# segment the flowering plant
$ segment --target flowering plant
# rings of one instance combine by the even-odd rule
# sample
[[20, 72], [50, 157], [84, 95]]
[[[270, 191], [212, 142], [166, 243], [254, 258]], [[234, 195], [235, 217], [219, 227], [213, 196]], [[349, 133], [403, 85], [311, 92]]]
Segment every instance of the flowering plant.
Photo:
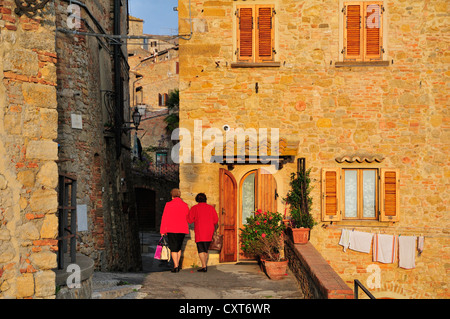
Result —
[[241, 229], [241, 248], [244, 253], [257, 256], [269, 260], [279, 260], [283, 242], [282, 237], [285, 226], [282, 222], [282, 214], [275, 212], [263, 212], [259, 209], [246, 219], [246, 223]]

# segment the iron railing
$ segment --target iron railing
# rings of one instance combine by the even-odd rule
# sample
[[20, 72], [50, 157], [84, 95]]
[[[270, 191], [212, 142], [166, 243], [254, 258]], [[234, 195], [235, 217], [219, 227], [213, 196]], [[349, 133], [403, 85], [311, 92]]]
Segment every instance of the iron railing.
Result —
[[59, 177], [58, 211], [59, 227], [58, 231], [59, 235], [58, 240], [58, 269], [64, 269], [64, 256], [68, 248], [68, 240], [70, 243], [70, 257], [71, 263], [76, 263], [76, 253], [77, 219], [76, 194], [77, 194], [77, 181], [76, 177], [66, 174], [60, 174]]
[[354, 282], [354, 299], [358, 299], [359, 290], [357, 289], [361, 288], [367, 295], [371, 299], [376, 299], [368, 289], [364, 286], [362, 284], [359, 280], [355, 279]]

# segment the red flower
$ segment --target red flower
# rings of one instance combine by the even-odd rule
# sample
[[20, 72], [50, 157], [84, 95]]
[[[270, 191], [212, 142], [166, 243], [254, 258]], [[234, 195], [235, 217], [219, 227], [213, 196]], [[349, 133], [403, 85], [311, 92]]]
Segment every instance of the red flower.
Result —
[[264, 232], [262, 235], [262, 238], [265, 238], [266, 236], [266, 234]]

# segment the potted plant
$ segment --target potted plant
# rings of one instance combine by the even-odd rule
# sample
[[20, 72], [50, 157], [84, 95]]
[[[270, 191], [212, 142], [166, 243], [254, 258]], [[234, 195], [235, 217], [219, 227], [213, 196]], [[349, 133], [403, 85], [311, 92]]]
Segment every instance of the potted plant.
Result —
[[[262, 268], [271, 279], [282, 279], [286, 272], [287, 260], [283, 259], [282, 254], [284, 241], [283, 236], [285, 225], [282, 221], [282, 214], [275, 212], [264, 212], [258, 210], [248, 217], [245, 224], [241, 229], [241, 248], [244, 253], [259, 258], [262, 265]], [[278, 273], [272, 273], [273, 269]]]
[[291, 189], [288, 193], [285, 201], [290, 207], [290, 216], [291, 214], [290, 226], [294, 243], [306, 244], [309, 239], [310, 230], [317, 224], [311, 214], [312, 198], [310, 195], [312, 188], [310, 185], [310, 171], [312, 170], [299, 169], [298, 173], [292, 173], [290, 183]]

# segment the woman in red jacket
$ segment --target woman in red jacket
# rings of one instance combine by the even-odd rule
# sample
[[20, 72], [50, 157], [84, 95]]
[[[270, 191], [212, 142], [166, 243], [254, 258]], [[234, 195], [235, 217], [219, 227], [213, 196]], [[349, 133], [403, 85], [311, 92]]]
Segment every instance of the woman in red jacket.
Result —
[[205, 193], [199, 193], [195, 199], [198, 204], [192, 207], [189, 212], [187, 219], [188, 223], [194, 223], [195, 239], [199, 256], [202, 266], [203, 267], [197, 271], [202, 272], [207, 272], [208, 249], [218, 222], [218, 216], [214, 207], [206, 203], [207, 199]]
[[173, 189], [171, 192], [172, 200], [166, 204], [164, 210], [161, 222], [160, 231], [161, 235], [167, 234], [169, 247], [174, 265], [172, 272], [180, 272], [180, 267], [179, 263], [181, 255], [181, 250], [185, 235], [189, 233], [189, 227], [186, 219], [189, 212], [189, 206], [180, 198], [181, 194], [180, 189]]

